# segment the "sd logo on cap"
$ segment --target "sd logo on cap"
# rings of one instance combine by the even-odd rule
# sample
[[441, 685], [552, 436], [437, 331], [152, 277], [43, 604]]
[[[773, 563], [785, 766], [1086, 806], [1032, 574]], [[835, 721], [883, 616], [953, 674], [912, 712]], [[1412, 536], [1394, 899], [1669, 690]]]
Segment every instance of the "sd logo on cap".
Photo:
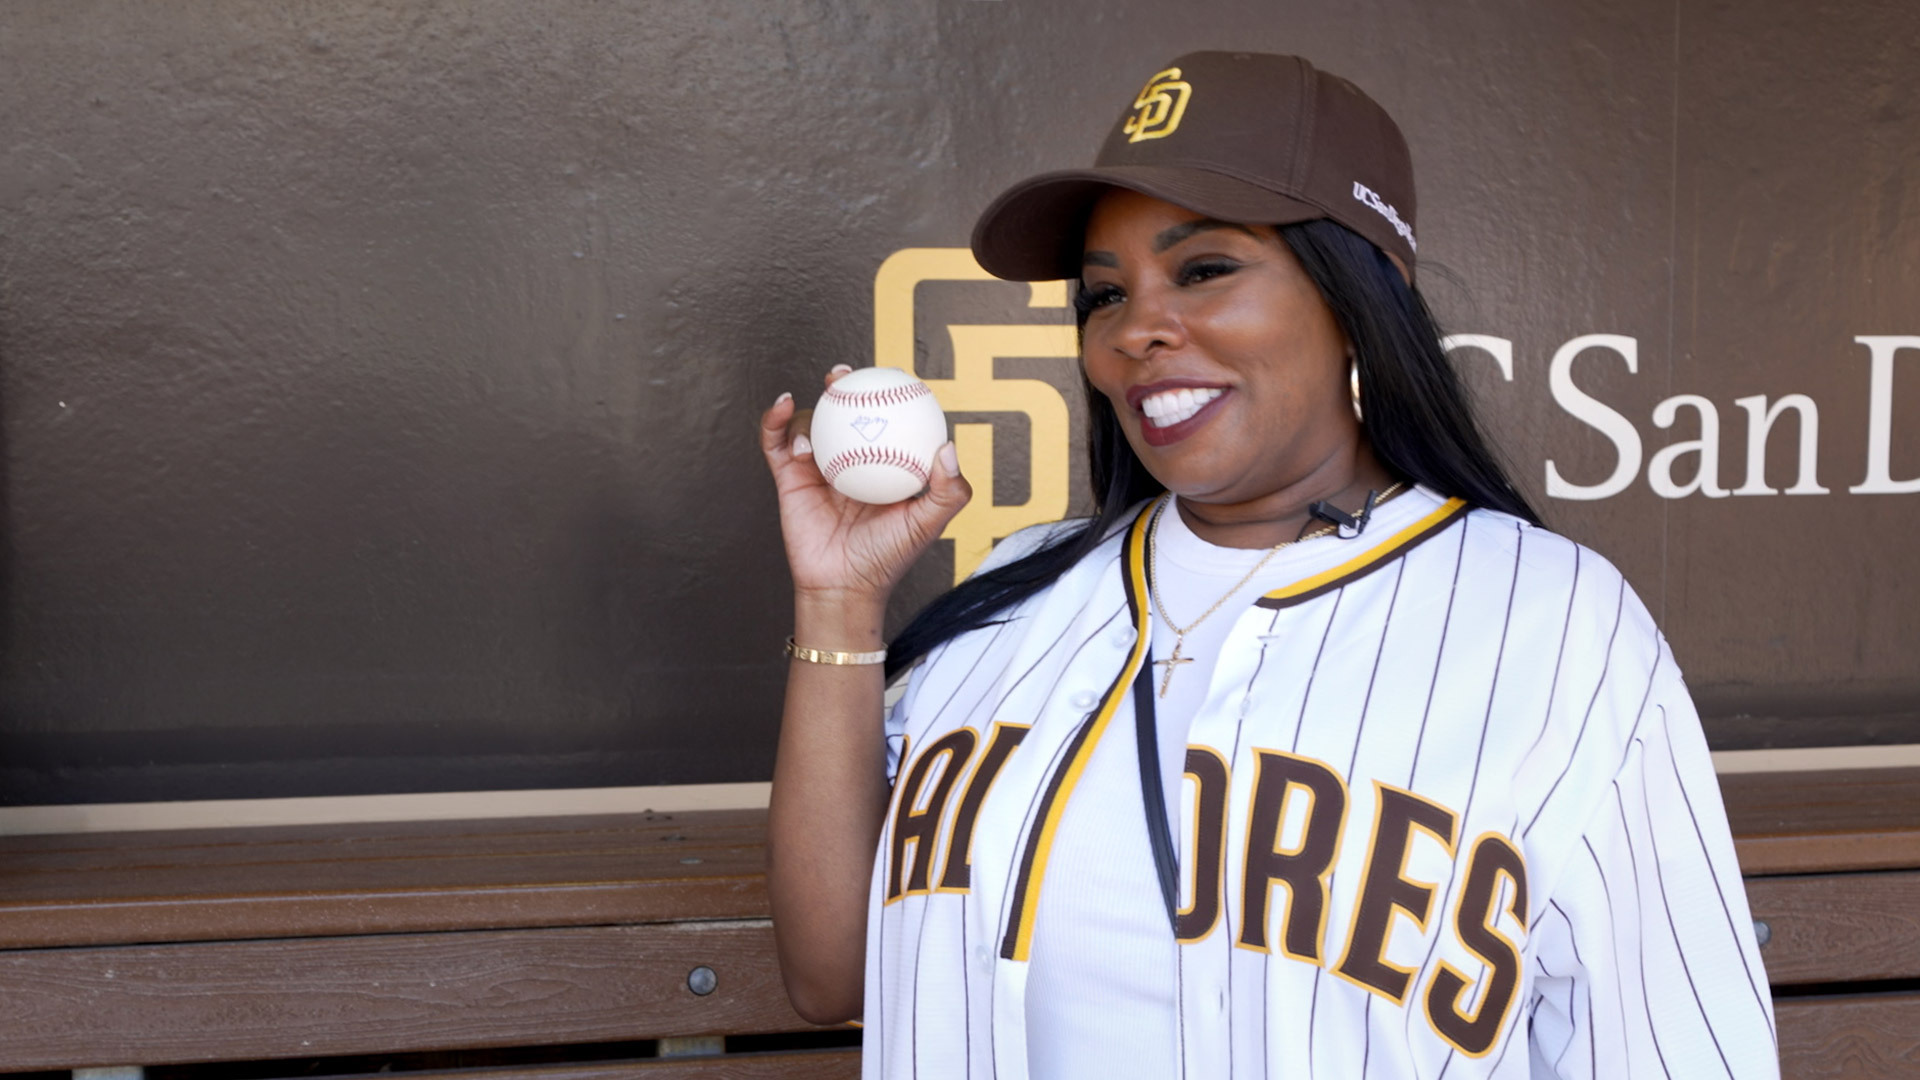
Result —
[[1123, 130], [1132, 142], [1165, 137], [1177, 130], [1192, 92], [1191, 84], [1181, 80], [1181, 68], [1173, 67], [1157, 73], [1151, 78], [1134, 101], [1135, 113], [1126, 119]]

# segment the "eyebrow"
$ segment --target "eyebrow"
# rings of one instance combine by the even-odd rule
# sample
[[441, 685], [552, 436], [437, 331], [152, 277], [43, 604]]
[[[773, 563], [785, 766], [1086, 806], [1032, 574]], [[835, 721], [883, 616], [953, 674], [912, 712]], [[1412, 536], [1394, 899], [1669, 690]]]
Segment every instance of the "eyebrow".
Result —
[[1204, 218], [1170, 227], [1158, 234], [1153, 241], [1153, 249], [1155, 253], [1162, 253], [1179, 243], [1202, 232], [1220, 229], [1231, 229], [1243, 232], [1250, 237], [1259, 239], [1250, 229], [1243, 225], [1210, 218]]
[[[1220, 229], [1230, 229], [1239, 231], [1255, 239], [1259, 239], [1258, 235], [1244, 225], [1210, 218], [1203, 218], [1173, 226], [1159, 233], [1153, 240], [1152, 249], [1156, 254], [1164, 252], [1197, 234]], [[1111, 252], [1099, 250], [1085, 252], [1081, 265], [1114, 268], [1119, 266], [1117, 257]]]

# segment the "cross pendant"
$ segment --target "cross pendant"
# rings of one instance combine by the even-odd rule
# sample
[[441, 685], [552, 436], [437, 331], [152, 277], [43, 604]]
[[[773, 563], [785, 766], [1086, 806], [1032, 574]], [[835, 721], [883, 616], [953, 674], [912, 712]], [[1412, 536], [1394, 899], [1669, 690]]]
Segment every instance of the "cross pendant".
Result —
[[1177, 666], [1194, 662], [1192, 657], [1182, 657], [1183, 635], [1176, 635], [1176, 644], [1171, 654], [1166, 660], [1154, 661], [1154, 666], [1162, 666], [1165, 670], [1158, 693], [1159, 698], [1164, 698], [1167, 692], [1173, 674]]

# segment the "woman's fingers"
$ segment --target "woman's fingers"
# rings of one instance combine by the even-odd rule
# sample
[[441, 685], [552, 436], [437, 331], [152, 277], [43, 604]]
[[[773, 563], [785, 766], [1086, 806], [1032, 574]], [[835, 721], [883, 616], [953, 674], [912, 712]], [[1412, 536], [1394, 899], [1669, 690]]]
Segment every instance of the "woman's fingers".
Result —
[[812, 448], [806, 434], [793, 432], [796, 409], [791, 393], [783, 393], [761, 417], [760, 443], [778, 491], [784, 493], [821, 483], [817, 470], [813, 467]]
[[[783, 392], [763, 415], [761, 423], [761, 446], [771, 462], [777, 462], [777, 456], [807, 457], [811, 455], [811, 443], [805, 432], [791, 433], [792, 422], [799, 410], [790, 392]], [[850, 365], [842, 363], [830, 368], [823, 378], [824, 385], [829, 386], [854, 370]]]
[[763, 452], [773, 461], [778, 454], [785, 452], [788, 446], [787, 429], [795, 410], [791, 392], [783, 392], [763, 414], [761, 420], [760, 441]]
[[971, 499], [973, 492], [970, 484], [960, 473], [956, 448], [953, 442], [946, 442], [936, 454], [927, 492], [911, 504], [913, 513], [926, 537], [937, 537], [945, 527]]

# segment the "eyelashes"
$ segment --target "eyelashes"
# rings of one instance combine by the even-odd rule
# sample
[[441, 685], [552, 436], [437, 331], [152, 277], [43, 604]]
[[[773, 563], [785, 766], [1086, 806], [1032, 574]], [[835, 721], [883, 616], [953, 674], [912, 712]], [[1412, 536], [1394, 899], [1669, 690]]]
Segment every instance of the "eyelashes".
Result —
[[[1242, 265], [1231, 259], [1210, 257], [1197, 259], [1181, 265], [1176, 272], [1175, 281], [1180, 286], [1190, 286], [1235, 273]], [[1075, 288], [1072, 300], [1075, 311], [1083, 320], [1095, 311], [1122, 301], [1125, 297], [1124, 291], [1114, 284], [1100, 284], [1089, 286], [1082, 280]]]
[[1083, 319], [1097, 309], [1118, 301], [1123, 295], [1117, 287], [1110, 285], [1100, 285], [1089, 288], [1083, 282], [1076, 289], [1073, 296], [1073, 305], [1078, 315]]
[[1231, 260], [1218, 258], [1208, 258], [1195, 260], [1182, 266], [1178, 278], [1181, 284], [1192, 284], [1230, 274], [1239, 269], [1239, 264]]

